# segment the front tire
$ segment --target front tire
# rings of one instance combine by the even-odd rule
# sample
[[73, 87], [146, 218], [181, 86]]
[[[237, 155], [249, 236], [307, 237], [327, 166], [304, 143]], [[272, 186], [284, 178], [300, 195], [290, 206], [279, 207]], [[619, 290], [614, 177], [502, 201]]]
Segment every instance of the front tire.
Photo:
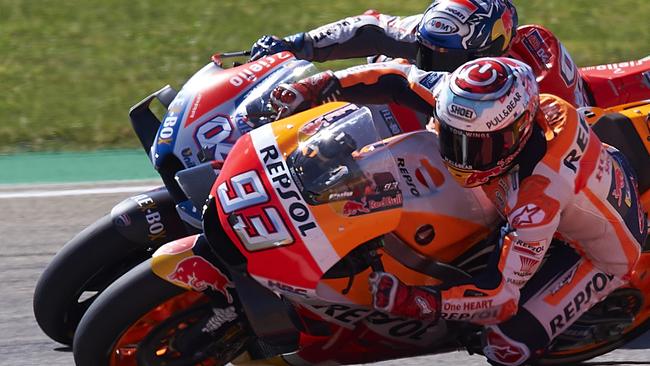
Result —
[[132, 242], [123, 237], [114, 226], [110, 215], [106, 215], [79, 233], [58, 252], [40, 276], [35, 289], [33, 301], [33, 310], [37, 322], [45, 334], [54, 340], [63, 344], [71, 345], [76, 327], [84, 313], [97, 296], [115, 279], [139, 263], [151, 256], [145, 245]]
[[89, 366], [144, 365], [151, 366], [220, 365], [228, 363], [242, 352], [251, 339], [246, 318], [224, 299], [218, 300], [196, 292], [187, 291], [161, 279], [152, 272], [149, 260], [141, 264], [117, 280], [102, 293], [90, 307], [80, 322], [74, 337], [74, 358], [77, 366]]

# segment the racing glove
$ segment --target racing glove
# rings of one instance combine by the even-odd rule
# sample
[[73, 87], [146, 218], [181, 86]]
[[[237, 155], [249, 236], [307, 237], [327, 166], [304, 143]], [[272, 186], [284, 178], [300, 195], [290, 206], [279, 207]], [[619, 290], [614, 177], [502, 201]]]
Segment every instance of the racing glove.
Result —
[[286, 37], [284, 39], [271, 35], [264, 35], [254, 43], [251, 49], [251, 54], [250, 61], [254, 61], [262, 57], [278, 53], [284, 51], [290, 51], [297, 57], [302, 59], [311, 60], [312, 55], [310, 42], [305, 42], [306, 37], [306, 33], [300, 33]]
[[341, 92], [340, 84], [338, 80], [331, 71], [326, 71], [301, 80], [291, 84], [281, 84], [274, 89], [271, 93], [270, 100], [272, 106], [278, 114], [278, 117], [283, 117], [327, 102], [336, 101]]
[[428, 287], [420, 286], [409, 286], [403, 283], [392, 274], [383, 272], [374, 272], [370, 275], [369, 279], [373, 300], [373, 308], [393, 315], [423, 320], [438, 320], [440, 312], [440, 296], [438, 292]]

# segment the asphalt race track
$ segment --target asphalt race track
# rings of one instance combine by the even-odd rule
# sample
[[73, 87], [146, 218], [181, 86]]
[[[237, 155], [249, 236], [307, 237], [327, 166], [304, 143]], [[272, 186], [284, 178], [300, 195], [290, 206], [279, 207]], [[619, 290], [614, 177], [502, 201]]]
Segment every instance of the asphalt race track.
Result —
[[[97, 193], [62, 195], [61, 190], [121, 187], [128, 186], [123, 182], [103, 185], [9, 186], [0, 186], [0, 276], [1, 280], [0, 295], [0, 366], [72, 366], [73, 362], [71, 351], [48, 339], [36, 325], [32, 312], [32, 296], [36, 280], [50, 259], [65, 242], [86, 226], [110, 211], [114, 204], [135, 193], [124, 192], [120, 193]], [[641, 338], [619, 350], [585, 363], [585, 365], [650, 365], [650, 332]], [[440, 355], [380, 363], [380, 365], [458, 365], [469, 366], [486, 364], [480, 356], [469, 356], [464, 351]], [[128, 183], [131, 186], [153, 186], [156, 181]], [[52, 196], [51, 190], [60, 191]]]

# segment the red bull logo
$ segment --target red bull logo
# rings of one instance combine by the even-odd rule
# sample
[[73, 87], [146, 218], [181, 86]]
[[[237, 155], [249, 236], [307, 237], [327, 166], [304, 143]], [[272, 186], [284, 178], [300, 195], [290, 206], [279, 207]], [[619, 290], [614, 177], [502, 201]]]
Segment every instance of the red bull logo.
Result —
[[234, 288], [228, 278], [217, 268], [200, 256], [191, 256], [180, 261], [173, 272], [166, 277], [170, 280], [180, 282], [186, 284], [194, 290], [201, 292], [210, 288], [223, 294], [227, 299], [228, 303], [233, 303], [232, 297], [226, 288]]
[[478, 171], [472, 172], [466, 179], [464, 186], [468, 187], [472, 187], [486, 183], [490, 180], [491, 177], [497, 176], [502, 174], [506, 170], [501, 166], [497, 166], [489, 170], [482, 172]]
[[397, 195], [393, 196], [384, 196], [380, 198], [382, 199], [376, 200], [370, 200], [367, 205], [370, 210], [379, 210], [383, 209], [396, 207], [401, 206], [402, 202], [403, 202], [402, 195], [398, 193]]
[[366, 199], [362, 199], [362, 202], [354, 201], [347, 201], [344, 205], [342, 210], [344, 215], [348, 216], [352, 216], [359, 215], [365, 213], [370, 213], [370, 210], [366, 207], [365, 200]]

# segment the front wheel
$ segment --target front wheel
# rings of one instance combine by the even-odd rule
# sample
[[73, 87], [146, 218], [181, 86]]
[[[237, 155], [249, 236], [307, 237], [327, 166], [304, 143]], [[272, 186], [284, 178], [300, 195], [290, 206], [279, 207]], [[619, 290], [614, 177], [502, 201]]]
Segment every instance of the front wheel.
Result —
[[35, 318], [44, 333], [54, 340], [71, 346], [74, 332], [83, 314], [98, 294], [114, 280], [134, 266], [151, 256], [145, 245], [132, 242], [123, 237], [114, 226], [110, 215], [106, 215], [78, 234], [59, 251], [40, 276], [34, 292], [33, 307]]
[[77, 366], [133, 366], [138, 365], [157, 366], [224, 365], [242, 353], [252, 338], [245, 317], [231, 304], [196, 292], [186, 291], [163, 280], [151, 272], [150, 260], [141, 264], [117, 280], [102, 293], [90, 307], [80, 322], [74, 337], [74, 358]]

